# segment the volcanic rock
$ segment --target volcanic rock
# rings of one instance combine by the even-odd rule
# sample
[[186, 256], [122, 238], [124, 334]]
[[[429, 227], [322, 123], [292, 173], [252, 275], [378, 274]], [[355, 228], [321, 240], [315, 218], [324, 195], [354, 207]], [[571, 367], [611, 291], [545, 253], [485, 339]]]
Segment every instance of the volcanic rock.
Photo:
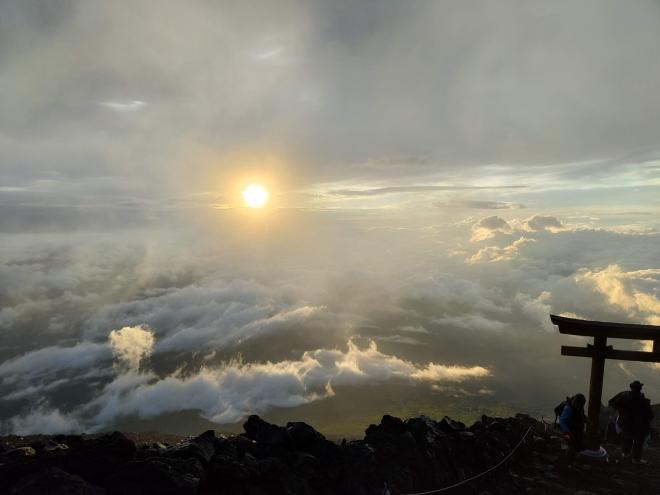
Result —
[[205, 476], [204, 470], [200, 461], [196, 459], [162, 458], [153, 458], [146, 460], [129, 462], [116, 473], [108, 477], [105, 482], [105, 495], [192, 495], [196, 494]]
[[51, 467], [43, 470], [32, 473], [20, 479], [13, 487], [11, 491], [11, 495], [41, 495], [45, 494], [54, 495], [93, 495], [101, 492], [90, 485], [83, 479], [78, 476], [70, 474], [56, 467]]
[[209, 463], [215, 452], [215, 433], [213, 430], [209, 430], [187, 442], [165, 450], [164, 453], [167, 457], [176, 458], [191, 458], [196, 459], [205, 464]]
[[634, 465], [618, 458], [619, 446], [605, 445], [611, 455], [610, 462], [566, 455], [562, 447], [562, 438], [551, 426], [525, 415], [508, 418], [483, 417], [471, 426], [446, 418], [437, 421], [425, 416], [404, 420], [386, 414], [379, 423], [368, 426], [363, 440], [344, 441], [340, 444], [328, 440], [311, 426], [301, 422], [287, 423], [286, 427], [271, 424], [256, 416], [247, 418], [242, 435], [227, 436], [208, 431], [172, 446], [160, 443], [152, 436], [147, 444], [137, 449], [134, 443], [119, 432], [99, 436], [17, 437], [0, 442], [6, 449], [0, 456], [0, 495], [15, 493], [105, 493], [109, 495], [187, 494], [260, 495], [403, 495], [452, 487], [452, 493], [481, 495], [538, 494], [586, 495], [592, 493], [615, 495], [619, 494], [658, 495], [660, 453], [654, 436], [644, 455], [650, 460], [648, 465]]

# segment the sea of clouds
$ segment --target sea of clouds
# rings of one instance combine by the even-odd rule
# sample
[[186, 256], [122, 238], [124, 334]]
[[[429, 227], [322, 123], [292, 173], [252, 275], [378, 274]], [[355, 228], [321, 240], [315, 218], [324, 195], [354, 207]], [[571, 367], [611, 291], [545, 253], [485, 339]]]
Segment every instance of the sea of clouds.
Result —
[[[518, 216], [507, 219], [492, 216], [417, 229], [399, 229], [394, 225], [373, 225], [373, 218], [360, 229], [351, 224], [351, 242], [334, 246], [334, 262], [314, 261], [314, 245], [291, 245], [286, 252], [253, 253], [254, 246], [222, 258], [213, 251], [223, 248], [212, 239], [191, 246], [158, 231], [158, 250], [141, 241], [118, 242], [122, 235], [12, 236], [0, 265], [3, 307], [0, 376], [4, 432], [99, 430], [126, 416], [146, 418], [189, 409], [216, 423], [233, 423], [251, 413], [264, 413], [273, 408], [294, 407], [333, 396], [336, 389], [387, 383], [407, 383], [439, 389], [459, 384], [464, 392], [479, 390], [523, 403], [527, 394], [535, 394], [535, 401], [550, 402], [561, 389], [583, 388], [582, 365], [559, 356], [560, 339], [548, 316], [554, 312], [583, 318], [658, 323], [660, 308], [658, 268], [657, 234], [568, 224], [553, 216]], [[609, 368], [608, 387], [622, 386], [633, 375], [653, 384], [659, 380], [652, 366], [630, 364]], [[295, 269], [281, 263], [296, 255]], [[375, 251], [385, 235], [388, 249]], [[346, 229], [344, 218], [331, 231]], [[258, 255], [260, 263], [245, 262]], [[408, 256], [411, 250], [425, 255]]]
[[[126, 416], [150, 418], [187, 409], [218, 423], [234, 422], [246, 414], [336, 400], [350, 386], [365, 392], [375, 385], [417, 387], [437, 406], [447, 396], [478, 395], [533, 411], [549, 410], [560, 398], [586, 388], [588, 361], [559, 356], [561, 343], [583, 344], [584, 339], [560, 337], [548, 319], [551, 312], [586, 318], [659, 324], [660, 314], [660, 202], [659, 99], [660, 67], [653, 58], [660, 41], [658, 2], [514, 2], [359, 2], [283, 1], [273, 10], [272, 2], [140, 1], [127, 8], [117, 1], [0, 2], [0, 421], [3, 434], [108, 429]], [[633, 363], [607, 363], [605, 394], [619, 390], [635, 377], [646, 383], [652, 398], [659, 383], [657, 367]], [[271, 190], [271, 203], [265, 211], [246, 211], [235, 201], [246, 181], [263, 181]], [[616, 342], [616, 346], [648, 347], [648, 343]]]

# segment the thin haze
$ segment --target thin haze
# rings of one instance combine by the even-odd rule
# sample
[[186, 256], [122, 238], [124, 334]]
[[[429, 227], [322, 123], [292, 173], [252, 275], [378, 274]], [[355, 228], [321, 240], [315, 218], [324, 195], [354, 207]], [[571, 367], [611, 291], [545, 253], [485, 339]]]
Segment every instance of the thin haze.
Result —
[[[660, 119], [660, 3], [500, 1], [125, 2], [0, 0], [0, 412], [1, 432], [66, 431], [152, 426], [160, 418], [183, 414], [193, 432], [198, 418], [229, 426], [253, 411], [332, 424], [328, 414], [314, 404], [329, 404], [363, 424], [403, 396], [421, 410], [442, 411], [450, 401], [546, 413], [560, 397], [586, 389], [588, 362], [559, 356], [559, 346], [572, 340], [559, 336], [547, 317], [552, 312], [587, 318], [660, 324]], [[606, 371], [606, 396], [638, 377], [656, 402], [660, 396], [657, 366], [610, 362]], [[245, 209], [240, 191], [253, 182], [268, 188], [270, 199], [265, 209]], [[646, 343], [616, 343], [641, 349]]]

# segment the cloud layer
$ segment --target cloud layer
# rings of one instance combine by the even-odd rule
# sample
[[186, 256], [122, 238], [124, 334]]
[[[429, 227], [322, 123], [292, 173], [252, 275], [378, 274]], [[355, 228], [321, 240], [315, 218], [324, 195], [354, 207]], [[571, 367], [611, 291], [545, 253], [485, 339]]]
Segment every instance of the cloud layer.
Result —
[[[606, 320], [658, 323], [660, 124], [660, 67], [651, 56], [660, 42], [658, 2], [516, 2], [335, 2], [284, 0], [273, 10], [270, 2], [142, 1], [127, 9], [113, 2], [68, 1], [55, 6], [34, 0], [3, 3], [0, 24], [0, 325], [0, 415], [5, 431], [66, 430], [106, 426], [125, 414], [149, 417], [193, 405], [207, 418], [225, 422], [251, 412], [313, 403], [344, 388], [397, 383], [430, 391], [426, 399], [436, 407], [449, 386], [480, 397], [481, 381], [488, 381], [487, 397], [540, 412], [585, 386], [583, 364], [558, 355], [562, 340], [548, 320], [550, 311]], [[607, 368], [606, 394], [637, 376], [648, 384], [658, 383], [657, 369], [635, 363]], [[252, 182], [268, 186], [272, 203], [258, 212], [241, 207], [240, 190]]]
[[[266, 412], [275, 407], [293, 407], [334, 395], [333, 387], [366, 385], [394, 381], [426, 382], [431, 384], [454, 383], [489, 377], [492, 372], [481, 366], [449, 366], [432, 363], [422, 366], [379, 351], [375, 342], [371, 341], [362, 349], [352, 341], [347, 342], [347, 351], [323, 349], [305, 352], [299, 360], [259, 363], [248, 363], [233, 361], [213, 367], [204, 366], [192, 373], [185, 374], [178, 370], [167, 376], [159, 377], [152, 372], [140, 372], [138, 368], [140, 360], [151, 352], [154, 334], [140, 327], [125, 327], [110, 333], [109, 342], [117, 359], [129, 367], [118, 368], [118, 373], [90, 402], [67, 414], [42, 404], [24, 414], [8, 418], [4, 423], [4, 431], [19, 434], [40, 433], [56, 433], [102, 429], [119, 418], [134, 415], [144, 419], [162, 414], [190, 410], [198, 410], [203, 417], [220, 424], [238, 421], [250, 414]], [[41, 354], [58, 352], [51, 349]]]

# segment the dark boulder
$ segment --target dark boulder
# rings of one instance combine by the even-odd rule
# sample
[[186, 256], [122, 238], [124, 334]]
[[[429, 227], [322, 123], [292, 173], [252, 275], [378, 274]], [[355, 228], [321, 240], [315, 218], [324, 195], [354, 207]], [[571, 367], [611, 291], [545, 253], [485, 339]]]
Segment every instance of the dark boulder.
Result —
[[242, 464], [241, 459], [248, 453], [245, 451], [240, 451], [233, 440], [239, 438], [241, 443], [246, 443], [251, 446], [257, 444], [253, 441], [241, 436], [228, 438], [222, 437], [215, 439], [214, 454], [207, 467], [207, 472], [210, 486], [225, 486], [225, 493], [233, 493], [235, 489], [229, 490], [228, 486], [230, 485], [234, 487], [243, 485], [245, 480], [249, 479], [251, 472]]
[[384, 415], [379, 425], [370, 425], [365, 431], [365, 435], [364, 442], [375, 447], [380, 457], [392, 457], [397, 458], [403, 455], [410, 455], [416, 450], [416, 442], [414, 437], [401, 419], [393, 417], [389, 415]]
[[240, 438], [242, 442], [246, 442], [252, 446], [254, 442], [244, 437], [228, 437], [223, 436], [214, 438], [214, 454], [212, 460], [216, 462], [228, 462], [238, 460], [239, 456], [239, 450], [236, 444], [233, 440], [236, 438]]
[[136, 459], [139, 460], [147, 459], [153, 457], [157, 457], [165, 455], [169, 447], [165, 444], [160, 442], [153, 442], [150, 444], [145, 444], [140, 446], [136, 454]]
[[[418, 493], [445, 488], [467, 480], [451, 492], [473, 495], [501, 495], [565, 493], [569, 495], [582, 491], [615, 495], [657, 495], [660, 476], [655, 468], [660, 462], [660, 451], [654, 443], [644, 452], [651, 466], [636, 466], [613, 457], [607, 462], [579, 458], [567, 459], [561, 448], [562, 438], [548, 425], [522, 414], [512, 418], [491, 418], [485, 416], [469, 427], [446, 418], [438, 421], [423, 417], [405, 420], [385, 415], [378, 425], [369, 425], [364, 439], [334, 444], [305, 423], [288, 423], [285, 428], [268, 423], [255, 416], [248, 418], [243, 435], [217, 437], [210, 431], [176, 446], [156, 445], [141, 447], [137, 455], [132, 441], [117, 433], [98, 437], [72, 436], [58, 439], [54, 445], [65, 444], [70, 448], [48, 448], [48, 436], [3, 439], [3, 444], [13, 449], [31, 445], [37, 448], [36, 454], [25, 456], [26, 449], [0, 456], [0, 495], [15, 493], [106, 493], [110, 495], [170, 494], [277, 495], [372, 495]], [[616, 454], [618, 447], [606, 446], [610, 454]]]
[[445, 416], [441, 421], [437, 422], [437, 427], [442, 431], [449, 434], [456, 433], [466, 430], [466, 425], [461, 422], [453, 420], [449, 417]]
[[137, 449], [134, 442], [118, 431], [95, 438], [86, 439], [78, 444], [76, 448], [72, 447], [64, 451], [66, 455], [61, 468], [70, 473], [75, 474], [96, 485], [102, 485], [106, 478], [120, 467], [135, 458]]
[[10, 493], [13, 495], [41, 495], [45, 494], [54, 495], [93, 495], [101, 492], [101, 490], [92, 486], [79, 476], [73, 475], [55, 467], [51, 467], [28, 475], [20, 479], [13, 487]]
[[88, 451], [95, 454], [99, 454], [107, 456], [122, 458], [130, 458], [135, 455], [137, 449], [135, 443], [119, 431], [115, 431], [93, 439], [89, 439], [83, 444]]
[[7, 459], [18, 459], [27, 457], [31, 457], [35, 456], [37, 452], [34, 447], [30, 446], [22, 446], [24, 447], [19, 447], [12, 449], [7, 450], [2, 453], [1, 456]]
[[251, 491], [260, 490], [264, 490], [264, 493], [288, 495], [312, 495], [316, 493], [311, 490], [308, 484], [293, 467], [289, 458], [285, 459], [280, 457], [266, 457], [262, 459], [253, 459], [247, 458], [246, 463], [252, 471], [254, 473], [247, 485]]
[[215, 492], [230, 495], [237, 494], [249, 493], [248, 486], [258, 477], [258, 473], [253, 466], [246, 464], [246, 459], [255, 459], [250, 455], [241, 462], [235, 459], [214, 457], [207, 469], [209, 493]]
[[243, 426], [245, 431], [244, 436], [264, 446], [266, 450], [267, 455], [280, 455], [288, 450], [292, 448], [291, 440], [286, 428], [271, 424], [265, 421], [256, 415], [250, 415]]
[[311, 426], [303, 422], [289, 422], [286, 428], [294, 448], [299, 451], [303, 451], [312, 454], [322, 465], [327, 466], [327, 470], [331, 472], [336, 471], [339, 460], [341, 456], [341, 448], [335, 443], [328, 440]]
[[105, 484], [105, 495], [192, 495], [197, 493], [205, 477], [204, 469], [200, 461], [196, 459], [152, 458], [147, 460], [134, 461], [127, 464], [117, 472], [106, 479]]
[[404, 423], [400, 418], [393, 417], [389, 415], [384, 415], [381, 420], [380, 424], [378, 425], [371, 424], [365, 431], [366, 434], [365, 441], [369, 442], [369, 438], [374, 439], [391, 435], [399, 435], [405, 432], [406, 430]]
[[425, 416], [407, 419], [404, 423], [407, 431], [411, 433], [417, 443], [423, 446], [432, 446], [439, 442], [447, 439], [447, 434], [438, 427], [436, 422]]
[[209, 430], [193, 438], [189, 441], [166, 450], [164, 453], [165, 456], [173, 458], [191, 458], [199, 460], [204, 464], [208, 464], [215, 452], [215, 431]]
[[295, 448], [303, 450], [313, 445], [316, 445], [327, 440], [326, 438], [309, 425], [303, 422], [288, 422], [286, 428], [286, 430]]
[[45, 443], [43, 450], [47, 452], [59, 450], [68, 450], [69, 447], [65, 444], [56, 442], [52, 439]]
[[227, 440], [235, 450], [240, 458], [247, 454], [251, 455], [256, 458], [260, 458], [266, 456], [266, 447], [254, 440], [248, 438], [242, 435], [236, 435], [238, 436], [232, 437]]

